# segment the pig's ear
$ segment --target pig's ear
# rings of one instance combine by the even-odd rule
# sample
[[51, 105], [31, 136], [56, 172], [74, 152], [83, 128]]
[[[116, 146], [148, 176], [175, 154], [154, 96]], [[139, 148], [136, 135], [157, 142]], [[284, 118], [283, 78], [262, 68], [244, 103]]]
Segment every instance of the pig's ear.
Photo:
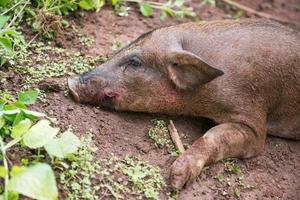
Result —
[[167, 66], [167, 72], [170, 78], [176, 86], [180, 89], [191, 89], [208, 82], [219, 76], [224, 75], [223, 71], [217, 69], [209, 65], [205, 62], [199, 57], [194, 54], [187, 51], [182, 50], [182, 51], [171, 52], [168, 56], [169, 63]]

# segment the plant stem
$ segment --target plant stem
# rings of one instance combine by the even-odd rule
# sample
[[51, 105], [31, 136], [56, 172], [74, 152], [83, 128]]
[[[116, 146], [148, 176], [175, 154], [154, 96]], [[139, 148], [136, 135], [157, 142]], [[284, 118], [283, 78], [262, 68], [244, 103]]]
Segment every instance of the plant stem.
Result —
[[139, 0], [121, 0], [124, 2], [139, 3], [146, 3], [152, 5], [163, 6], [163, 3], [149, 1]]
[[24, 4], [24, 5], [19, 12], [20, 13], [16, 13], [18, 14], [14, 16], [14, 17], [7, 26], [7, 28], [9, 28], [19, 16], [23, 11], [25, 7], [26, 7], [29, 2], [29, 0]]
[[24, 2], [21, 1], [17, 3], [13, 6], [2, 13], [0, 15], [2, 16], [9, 12], [9, 11], [13, 9], [20, 4]]
[[12, 147], [12, 146], [16, 144], [20, 141], [21, 141], [22, 137], [19, 137], [11, 141], [4, 146], [4, 151], [8, 151], [6, 150]]
[[0, 146], [3, 158], [3, 164], [6, 171], [7, 172], [5, 176], [4, 189], [4, 200], [8, 200], [8, 184], [9, 178], [8, 173], [9, 171], [7, 162], [6, 158], [6, 154], [5, 147], [2, 137], [0, 135]]

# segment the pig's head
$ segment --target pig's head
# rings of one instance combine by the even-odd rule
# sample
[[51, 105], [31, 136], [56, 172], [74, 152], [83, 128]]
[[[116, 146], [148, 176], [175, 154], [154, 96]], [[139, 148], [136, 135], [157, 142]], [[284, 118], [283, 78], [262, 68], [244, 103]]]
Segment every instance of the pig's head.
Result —
[[223, 74], [223, 72], [210, 66], [197, 56], [189, 51], [183, 50], [181, 42], [175, 35], [173, 36], [158, 29], [154, 31], [144, 34], [132, 43], [118, 52], [108, 61], [89, 72], [83, 74], [78, 77], [68, 80], [69, 89], [72, 95], [77, 102], [90, 104], [117, 110], [125, 110], [141, 112], [156, 112], [170, 114], [181, 113], [185, 106], [185, 102], [184, 94], [206, 83]]

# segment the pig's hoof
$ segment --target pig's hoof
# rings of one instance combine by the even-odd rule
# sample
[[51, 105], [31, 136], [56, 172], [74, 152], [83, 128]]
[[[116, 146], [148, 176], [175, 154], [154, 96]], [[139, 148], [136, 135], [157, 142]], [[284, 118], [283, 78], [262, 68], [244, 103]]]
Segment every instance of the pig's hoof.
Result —
[[175, 161], [172, 165], [170, 171], [170, 183], [172, 188], [176, 190], [179, 190], [186, 186], [187, 186], [193, 183], [195, 179], [200, 173], [201, 169], [204, 166], [199, 166], [199, 161], [192, 155], [187, 154], [183, 154], [178, 158]]

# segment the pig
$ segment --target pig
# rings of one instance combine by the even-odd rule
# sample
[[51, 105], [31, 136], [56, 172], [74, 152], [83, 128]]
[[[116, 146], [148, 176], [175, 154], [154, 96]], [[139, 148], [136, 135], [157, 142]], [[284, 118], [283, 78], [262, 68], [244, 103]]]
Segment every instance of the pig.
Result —
[[272, 21], [261, 19], [249, 19], [237, 21], [232, 20], [203, 22], [191, 22], [157, 29], [144, 34], [112, 56], [112, 58], [91, 71], [83, 74], [78, 77], [68, 79], [68, 86], [76, 102], [86, 103], [118, 111], [132, 111], [208, 118], [217, 124], [211, 128], [188, 149], [175, 160], [170, 169], [170, 185], [175, 189], [179, 190], [186, 186], [191, 184], [200, 173], [204, 166], [231, 157], [244, 159], [256, 156], [263, 152], [267, 133], [279, 137], [300, 140], [300, 34], [295, 30]]

